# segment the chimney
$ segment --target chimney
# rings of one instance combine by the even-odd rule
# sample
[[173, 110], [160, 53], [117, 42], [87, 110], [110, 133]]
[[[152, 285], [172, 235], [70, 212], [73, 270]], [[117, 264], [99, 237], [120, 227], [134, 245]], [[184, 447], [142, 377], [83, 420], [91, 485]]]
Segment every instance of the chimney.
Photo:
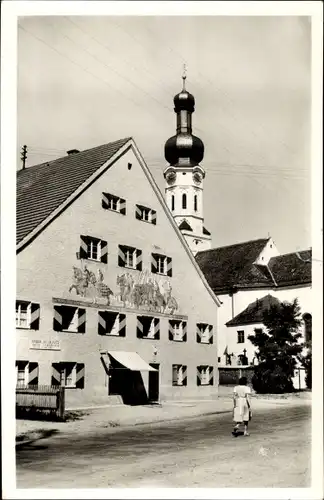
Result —
[[67, 153], [69, 155], [71, 155], [79, 153], [80, 151], [76, 149], [70, 149], [72, 150], [68, 150]]

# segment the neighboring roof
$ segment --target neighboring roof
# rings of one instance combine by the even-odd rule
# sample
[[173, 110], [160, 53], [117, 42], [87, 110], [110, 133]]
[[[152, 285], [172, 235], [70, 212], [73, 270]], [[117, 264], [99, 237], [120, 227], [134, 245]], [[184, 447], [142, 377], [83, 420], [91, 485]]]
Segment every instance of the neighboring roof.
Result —
[[269, 284], [269, 278], [262, 271], [259, 266], [253, 266], [253, 263], [257, 258], [267, 243], [270, 238], [265, 238], [212, 249], [203, 251], [196, 253], [196, 260], [203, 272], [212, 289], [216, 293], [229, 290], [233, 287], [252, 285], [258, 285], [260, 286]]
[[247, 306], [248, 307], [232, 319], [226, 323], [226, 326], [236, 326], [247, 325], [255, 323], [262, 323], [263, 319], [264, 312], [270, 309], [271, 306], [280, 304], [281, 302], [276, 298], [269, 294], [264, 297], [255, 301]]
[[211, 234], [204, 226], [203, 228], [203, 234], [207, 235], [211, 235]]
[[312, 249], [281, 255], [270, 259], [268, 266], [276, 282], [277, 286], [293, 286], [297, 284], [304, 284], [311, 283], [312, 279]]
[[179, 226], [179, 229], [182, 230], [192, 231], [192, 229], [188, 222], [184, 219]]
[[128, 142], [131, 138], [126, 138], [77, 153], [68, 155], [64, 157], [17, 171], [17, 219], [16, 226], [17, 230], [16, 239], [18, 244], [55, 210], [73, 193], [98, 169], [117, 153], [119, 149]]

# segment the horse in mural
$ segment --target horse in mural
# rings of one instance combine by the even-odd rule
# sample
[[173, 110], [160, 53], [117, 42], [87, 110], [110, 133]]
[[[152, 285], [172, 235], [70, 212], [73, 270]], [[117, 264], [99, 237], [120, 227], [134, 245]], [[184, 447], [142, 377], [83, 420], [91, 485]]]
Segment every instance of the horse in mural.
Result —
[[86, 265], [83, 270], [74, 266], [73, 267], [73, 282], [69, 289], [70, 294], [73, 288], [78, 296], [79, 295], [82, 297], [87, 297], [87, 292], [91, 292], [94, 296], [94, 301], [96, 301], [96, 297], [101, 297], [107, 299], [107, 304], [110, 305], [110, 296], [114, 294], [109, 287], [104, 283], [104, 278], [103, 274], [99, 268], [98, 273], [98, 279], [93, 271], [88, 270]]

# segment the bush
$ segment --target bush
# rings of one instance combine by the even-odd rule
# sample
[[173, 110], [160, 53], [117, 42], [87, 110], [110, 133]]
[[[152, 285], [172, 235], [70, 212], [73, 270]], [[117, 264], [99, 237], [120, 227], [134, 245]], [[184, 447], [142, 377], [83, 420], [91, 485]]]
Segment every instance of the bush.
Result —
[[273, 369], [268, 368], [265, 364], [261, 364], [257, 366], [256, 365], [254, 374], [252, 378], [252, 382], [253, 388], [257, 393], [264, 394], [269, 393], [276, 394], [289, 393], [294, 391], [292, 380], [282, 368], [278, 366]]

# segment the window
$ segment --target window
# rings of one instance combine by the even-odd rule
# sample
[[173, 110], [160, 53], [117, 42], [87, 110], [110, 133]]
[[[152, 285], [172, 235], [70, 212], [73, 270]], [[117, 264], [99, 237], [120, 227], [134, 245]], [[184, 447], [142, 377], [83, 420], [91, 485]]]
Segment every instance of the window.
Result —
[[160, 274], [170, 276], [171, 278], [172, 274], [172, 260], [171, 258], [164, 255], [153, 253], [152, 252], [151, 271], [153, 273]]
[[173, 366], [172, 364], [172, 385], [175, 386], [186, 386], [187, 384], [187, 366], [185, 365], [174, 364]]
[[39, 329], [40, 308], [39, 304], [32, 303], [28, 301], [16, 300], [16, 327], [21, 328], [37, 330]]
[[198, 209], [198, 202], [197, 195], [194, 195], [194, 211], [197, 211]]
[[118, 256], [118, 265], [121, 267], [125, 267], [134, 269], [142, 271], [142, 251], [133, 247], [123, 245], [119, 245]]
[[197, 384], [198, 386], [205, 385], [213, 385], [213, 366], [203, 365], [197, 367]]
[[263, 332], [262, 328], [255, 328], [254, 330], [255, 334], [261, 334]]
[[156, 211], [146, 207], [140, 205], [136, 205], [135, 213], [136, 219], [151, 223], [155, 225], [156, 223]]
[[175, 197], [172, 193], [171, 198], [171, 210], [174, 211], [175, 209]]
[[198, 323], [196, 326], [196, 339], [197, 343], [210, 344], [214, 343], [213, 342], [213, 326], [208, 324], [202, 323]]
[[123, 199], [117, 196], [110, 194], [106, 193], [102, 193], [102, 206], [104, 209], [113, 211], [118, 212], [123, 215], [126, 215], [126, 201]]
[[183, 321], [171, 320], [169, 322], [169, 340], [175, 341], [186, 342], [187, 340], [187, 323]]
[[98, 311], [98, 335], [107, 335], [125, 337], [126, 335], [126, 317], [124, 314], [120, 314], [108, 311]]
[[182, 196], [182, 209], [186, 209], [187, 207], [187, 195], [184, 193]]
[[38, 386], [38, 373], [39, 369], [38, 364], [39, 363], [33, 362], [17, 360], [16, 363], [16, 387]]
[[238, 334], [237, 337], [237, 343], [243, 343], [245, 342], [244, 335], [244, 330], [240, 331], [238, 331], [237, 334]]
[[160, 339], [160, 322], [158, 318], [147, 316], [137, 316], [137, 337], [144, 339], [153, 339], [157, 340]]
[[83, 363], [69, 362], [61, 362], [57, 363], [52, 363], [52, 377], [51, 384], [54, 386], [58, 386], [70, 388], [84, 388], [85, 369], [85, 365]]
[[305, 342], [308, 342], [312, 340], [312, 316], [310, 313], [306, 313], [303, 315], [304, 325], [304, 330]]
[[103, 240], [94, 237], [86, 236], [81, 235], [80, 238], [80, 249], [78, 254], [78, 258], [82, 259], [86, 259], [98, 261], [103, 263], [107, 263], [108, 249], [107, 242]]
[[63, 306], [54, 306], [54, 310], [53, 329], [56, 331], [62, 331], [80, 333], [85, 333], [86, 317], [86, 313], [85, 309], [69, 306], [61, 305]]

